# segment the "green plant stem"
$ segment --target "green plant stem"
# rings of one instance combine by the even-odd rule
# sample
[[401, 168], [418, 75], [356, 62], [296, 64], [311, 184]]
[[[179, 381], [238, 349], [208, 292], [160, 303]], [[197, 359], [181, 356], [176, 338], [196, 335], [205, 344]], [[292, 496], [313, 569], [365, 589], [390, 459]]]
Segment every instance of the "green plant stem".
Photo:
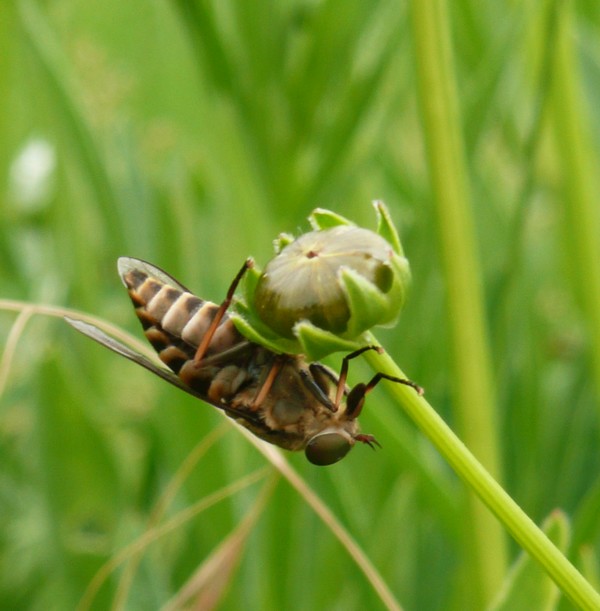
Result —
[[597, 153], [591, 144], [589, 135], [593, 130], [589, 117], [589, 110], [581, 97], [583, 88], [575, 55], [572, 3], [567, 1], [561, 5], [558, 21], [558, 30], [555, 42], [555, 59], [553, 83], [552, 122], [559, 164], [562, 171], [566, 225], [570, 250], [573, 259], [572, 272], [586, 321], [594, 382], [600, 395], [600, 223], [598, 211], [596, 172], [599, 163]]
[[[450, 331], [456, 416], [460, 432], [466, 443], [493, 474], [499, 478], [501, 470], [496, 436], [495, 395], [493, 387], [489, 346], [485, 322], [481, 279], [475, 242], [460, 117], [457, 98], [446, 0], [423, 2], [415, 0], [411, 11], [422, 119], [435, 202], [438, 236], [447, 293], [448, 322]], [[470, 560], [468, 570], [472, 580], [475, 607], [480, 608], [493, 597], [502, 582], [507, 566], [506, 544], [502, 531], [489, 513], [470, 495], [467, 499], [467, 516], [465, 522], [471, 526]]]
[[[453, 432], [427, 401], [412, 390], [402, 385], [386, 382], [390, 392], [413, 421], [435, 446], [459, 476], [491, 511], [512, 535], [522, 548], [528, 552], [546, 571], [553, 580], [561, 589], [579, 608], [591, 611], [600, 609], [600, 596], [569, 561], [502, 488]], [[369, 351], [363, 356], [374, 370], [384, 372], [390, 375], [402, 378], [407, 378], [387, 353], [379, 354]], [[370, 344], [379, 344], [374, 337], [368, 335], [367, 340]]]

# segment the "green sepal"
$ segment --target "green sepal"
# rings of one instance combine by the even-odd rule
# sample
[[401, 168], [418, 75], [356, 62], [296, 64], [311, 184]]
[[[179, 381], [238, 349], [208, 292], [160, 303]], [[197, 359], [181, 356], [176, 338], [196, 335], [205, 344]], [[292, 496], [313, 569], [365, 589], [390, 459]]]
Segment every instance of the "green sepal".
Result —
[[229, 312], [229, 316], [237, 330], [247, 339], [277, 353], [300, 353], [301, 351], [299, 342], [294, 339], [285, 338], [277, 335], [264, 324], [247, 305], [245, 300], [236, 299], [233, 304], [233, 309]]
[[330, 354], [341, 351], [346, 352], [351, 352], [363, 346], [364, 342], [360, 342], [360, 338], [353, 340], [345, 339], [330, 332], [317, 327], [308, 321], [301, 321], [295, 325], [293, 330], [298, 339], [302, 352], [310, 361], [319, 360]]
[[258, 331], [255, 324], [251, 324], [248, 318], [237, 312], [230, 312], [230, 317], [235, 327], [245, 338], [270, 350], [277, 353], [299, 353], [298, 342], [279, 337], [270, 338]]
[[253, 304], [255, 291], [262, 272], [260, 268], [256, 264], [247, 270], [243, 279], [243, 287], [244, 303], [237, 299], [233, 302], [236, 309], [239, 303], [243, 303], [247, 311], [248, 309], [248, 304]]
[[346, 296], [347, 303], [351, 314], [343, 337], [354, 338], [378, 323], [389, 322], [390, 316], [387, 314], [390, 308], [387, 295], [381, 292], [377, 287], [354, 270], [347, 268], [342, 268], [339, 273], [339, 278]]
[[399, 235], [393, 223], [387, 206], [380, 200], [375, 200], [373, 203], [376, 213], [378, 223], [377, 228], [377, 233], [387, 241], [398, 255], [404, 256], [404, 254]]
[[338, 214], [326, 209], [320, 208], [315, 208], [308, 218], [310, 224], [313, 229], [318, 231], [335, 227], [342, 225], [351, 226], [355, 226], [355, 223]]
[[273, 241], [274, 249], [277, 254], [284, 248], [295, 240], [295, 238], [292, 234], [286, 233], [280, 233], [278, 237]]

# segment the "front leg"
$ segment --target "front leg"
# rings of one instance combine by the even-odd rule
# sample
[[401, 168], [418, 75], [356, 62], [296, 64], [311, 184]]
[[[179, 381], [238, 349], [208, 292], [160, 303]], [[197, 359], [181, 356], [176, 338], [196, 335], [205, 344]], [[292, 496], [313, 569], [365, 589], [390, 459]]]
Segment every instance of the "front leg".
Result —
[[252, 258], [248, 258], [233, 280], [229, 288], [225, 299], [220, 305], [211, 323], [197, 349], [194, 359], [195, 367], [199, 366], [209, 347], [211, 341], [219, 325], [231, 303], [236, 290], [240, 282], [246, 271], [254, 266], [254, 262]]

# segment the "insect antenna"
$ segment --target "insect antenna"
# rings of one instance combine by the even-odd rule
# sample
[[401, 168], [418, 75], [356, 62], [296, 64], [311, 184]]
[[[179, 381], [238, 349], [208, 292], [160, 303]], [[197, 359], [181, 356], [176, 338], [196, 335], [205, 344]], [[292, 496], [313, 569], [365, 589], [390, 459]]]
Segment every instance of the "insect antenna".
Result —
[[248, 258], [233, 280], [229, 288], [225, 299], [220, 305], [211, 323], [198, 347], [194, 357], [194, 363], [197, 367], [205, 355], [212, 339], [219, 325], [231, 303], [238, 285], [246, 271], [254, 266], [254, 262], [252, 258]]

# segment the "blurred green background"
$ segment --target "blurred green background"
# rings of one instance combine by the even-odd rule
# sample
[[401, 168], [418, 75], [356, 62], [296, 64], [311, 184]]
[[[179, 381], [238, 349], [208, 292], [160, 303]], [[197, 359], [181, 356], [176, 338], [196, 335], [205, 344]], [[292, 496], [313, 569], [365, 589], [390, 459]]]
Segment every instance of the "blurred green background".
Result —
[[[91, 313], [142, 335], [115, 269], [118, 255], [138, 256], [159, 265], [203, 297], [219, 302], [245, 257], [267, 262], [277, 233], [307, 230], [306, 215], [317, 206], [327, 207], [367, 227], [375, 226], [370, 200], [384, 199], [398, 227], [414, 273], [410, 299], [396, 328], [376, 330], [377, 337], [407, 374], [426, 388], [428, 400], [460, 436], [478, 437], [478, 404], [458, 416], [452, 324], [469, 328], [471, 320], [448, 316], [447, 248], [440, 241], [445, 222], [435, 201], [421, 115], [428, 85], [417, 95], [415, 28], [410, 3], [387, 0], [141, 1], [21, 0], [0, 4], [0, 298], [68, 307]], [[596, 177], [600, 139], [600, 2], [506, 2], [451, 1], [450, 27], [466, 169], [478, 274], [473, 280], [484, 311], [484, 335], [494, 382], [490, 419], [503, 485], [537, 524], [558, 507], [573, 520], [569, 556], [593, 582], [600, 572], [600, 334], [598, 330], [598, 185]], [[75, 607], [103, 564], [147, 532], [150, 513], [192, 449], [222, 426], [222, 415], [76, 334], [59, 317], [39, 314], [27, 319], [0, 302], [0, 609], [70, 609]], [[284, 480], [259, 505], [260, 482], [239, 490], [142, 548], [128, 574], [122, 563], [99, 589], [91, 609], [189, 608], [175, 597], [197, 569], [211, 557], [217, 564], [194, 608], [251, 609], [385, 609], [385, 605], [329, 528]], [[478, 596], [465, 487], [381, 387], [370, 395], [360, 423], [383, 443], [381, 452], [359, 447], [340, 464], [322, 470], [309, 465], [302, 455], [285, 455], [358, 542], [402, 607], [409, 610], [479, 609], [491, 592]], [[232, 427], [224, 427], [165, 508], [166, 519], [257, 470], [269, 463]], [[257, 518], [227, 555], [214, 555], [215, 548], [254, 510]], [[555, 60], [559, 38], [571, 46], [570, 65]], [[367, 379], [368, 368], [352, 364], [350, 382]], [[519, 549], [508, 540], [509, 562]], [[327, 361], [339, 368], [340, 354]]]

